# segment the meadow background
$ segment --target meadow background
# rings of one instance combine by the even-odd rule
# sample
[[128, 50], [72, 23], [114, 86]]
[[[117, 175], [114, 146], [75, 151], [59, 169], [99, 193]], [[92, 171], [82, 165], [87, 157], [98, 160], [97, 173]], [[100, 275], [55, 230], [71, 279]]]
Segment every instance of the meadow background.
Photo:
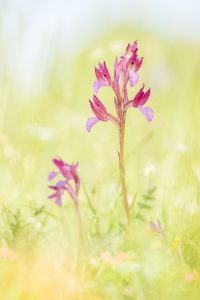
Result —
[[[114, 299], [160, 300], [199, 299], [200, 287], [200, 142], [199, 136], [200, 122], [200, 37], [199, 4], [195, 1], [141, 1], [83, 1], [0, 1], [0, 196], [0, 300], [71, 299]], [[137, 193], [134, 211], [134, 223], [132, 236], [127, 236], [125, 229], [126, 222], [120, 196], [118, 169], [118, 137], [116, 129], [110, 123], [99, 123], [89, 135], [85, 128], [87, 118], [92, 115], [88, 102], [92, 95], [92, 86], [94, 79], [94, 66], [105, 60], [111, 71], [116, 56], [121, 56], [128, 42], [138, 40], [140, 56], [144, 56], [144, 63], [140, 73], [140, 85], [144, 82], [152, 91], [150, 103], [156, 115], [152, 123], [147, 123], [142, 115], [131, 109], [128, 114], [125, 145], [128, 194], [130, 199]], [[54, 169], [51, 159], [57, 155], [69, 162], [79, 161], [79, 172], [81, 179], [80, 204], [86, 237], [85, 245], [80, 247], [72, 202], [67, 196], [61, 209], [48, 199], [48, 173]], [[112, 95], [106, 88], [100, 92], [100, 98], [110, 105]], [[165, 237], [150, 227], [149, 222], [161, 222]]]

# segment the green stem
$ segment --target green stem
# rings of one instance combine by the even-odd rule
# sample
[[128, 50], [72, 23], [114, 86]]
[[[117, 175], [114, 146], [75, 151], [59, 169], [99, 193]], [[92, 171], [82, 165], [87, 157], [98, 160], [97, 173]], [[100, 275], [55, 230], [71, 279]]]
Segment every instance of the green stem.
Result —
[[79, 203], [74, 201], [75, 209], [76, 214], [78, 223], [79, 230], [80, 240], [84, 239], [83, 238], [83, 229], [82, 220], [79, 207]]
[[75, 211], [78, 223], [79, 236], [78, 240], [77, 255], [77, 271], [79, 272], [81, 267], [81, 263], [83, 255], [84, 245], [84, 238], [83, 225], [78, 202], [74, 201]]

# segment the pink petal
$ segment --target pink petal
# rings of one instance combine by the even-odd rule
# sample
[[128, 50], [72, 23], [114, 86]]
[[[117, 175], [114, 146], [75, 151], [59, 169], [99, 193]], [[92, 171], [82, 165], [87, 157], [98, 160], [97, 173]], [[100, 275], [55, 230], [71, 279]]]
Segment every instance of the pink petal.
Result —
[[63, 160], [60, 158], [55, 158], [54, 160], [53, 158], [53, 163], [57, 166], [60, 171], [62, 167], [63, 168], [65, 164]]
[[97, 118], [102, 121], [107, 121], [108, 119], [108, 113], [105, 106], [104, 105], [96, 96], [95, 94], [93, 97], [93, 102], [89, 100], [91, 107], [92, 110], [96, 117]]
[[55, 193], [50, 195], [49, 194], [48, 198], [51, 199], [55, 198], [57, 195], [57, 193]]
[[64, 186], [67, 182], [67, 180], [59, 180], [56, 185], [56, 187], [60, 188], [64, 187]]
[[94, 117], [90, 118], [89, 117], [86, 124], [86, 128], [88, 132], [90, 132], [92, 127], [98, 122], [100, 121], [98, 118]]
[[148, 107], [138, 107], [139, 110], [143, 113], [146, 118], [148, 122], [151, 122], [154, 117], [153, 111], [152, 108]]
[[143, 95], [139, 104], [139, 106], [143, 106], [147, 101], [149, 98], [151, 91], [149, 88]]
[[139, 74], [137, 72], [131, 71], [129, 73], [130, 82], [130, 86], [133, 87], [138, 83], [139, 78]]
[[54, 171], [52, 172], [50, 172], [48, 176], [48, 181], [50, 181], [56, 177], [59, 173]]
[[94, 93], [96, 93], [97, 94], [99, 89], [103, 86], [107, 86], [108, 84], [108, 82], [102, 79], [98, 79], [100, 80], [94, 82], [93, 85]]
[[56, 198], [55, 203], [59, 206], [63, 205], [62, 204], [62, 202], [61, 198]]

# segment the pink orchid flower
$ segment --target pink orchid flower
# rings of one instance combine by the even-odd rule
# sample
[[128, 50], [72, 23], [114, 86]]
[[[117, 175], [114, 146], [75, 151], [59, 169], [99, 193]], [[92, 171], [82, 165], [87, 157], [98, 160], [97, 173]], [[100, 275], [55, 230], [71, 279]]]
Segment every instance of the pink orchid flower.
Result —
[[[67, 163], [66, 163], [60, 158], [57, 158], [53, 159], [53, 161], [56, 166], [59, 170], [60, 173], [68, 180], [73, 179], [75, 183], [76, 189], [77, 191], [80, 187], [80, 182], [79, 177], [77, 173], [77, 171], [78, 163], [72, 163], [71, 165]], [[53, 174], [57, 172], [53, 172], [48, 175], [50, 178], [52, 173], [54, 173]], [[57, 174], [59, 174], [58, 172]]]
[[135, 97], [130, 101], [128, 97], [127, 86], [128, 82], [130, 82], [130, 87], [135, 87], [139, 80], [139, 76], [138, 72], [141, 67], [143, 62], [143, 58], [138, 57], [138, 49], [137, 40], [132, 45], [128, 43], [125, 53], [119, 58], [121, 59], [116, 58], [114, 66], [114, 75], [112, 79], [105, 62], [103, 64], [99, 64], [95, 69], [96, 80], [94, 83], [94, 93], [97, 94], [100, 89], [104, 86], [108, 86], [111, 87], [114, 93], [114, 101], [116, 116], [113, 115], [108, 112], [105, 106], [99, 98], [95, 95], [93, 97], [93, 101], [90, 101], [90, 105], [95, 117], [89, 118], [88, 119], [86, 124], [86, 128], [89, 132], [95, 124], [100, 121], [106, 122], [107, 121], [111, 121], [119, 128], [121, 120], [125, 118], [126, 112], [128, 108], [133, 107], [138, 109], [146, 118], [148, 122], [151, 122], [154, 116], [152, 108], [144, 106], [149, 98], [150, 94], [150, 89], [144, 92], [144, 85], [137, 93]]
[[143, 86], [138, 92], [134, 98], [134, 99], [127, 102], [126, 101], [125, 108], [124, 106], [125, 111], [130, 107], [134, 107], [139, 109], [144, 115], [149, 122], [152, 121], [153, 117], [153, 112], [152, 108], [148, 107], [144, 107], [144, 105], [147, 101], [150, 95], [150, 90], [149, 88], [146, 92], [142, 91], [144, 90], [144, 84]]
[[63, 195], [66, 188], [65, 189], [66, 179], [65, 181], [61, 181], [61, 180], [57, 182], [56, 185], [49, 186], [50, 189], [54, 190], [54, 193], [49, 196], [48, 198], [50, 199], [54, 199], [56, 204], [59, 206], [63, 205], [62, 204], [62, 195]]
[[56, 158], [52, 160], [54, 164], [55, 164], [59, 171], [57, 172], [54, 171], [50, 173], [48, 177], [49, 181], [53, 180], [53, 179], [59, 175], [60, 175], [65, 178], [63, 179], [65, 180], [60, 180], [54, 185], [49, 186], [49, 188], [54, 190], [53, 194], [49, 196], [49, 199], [54, 199], [56, 204], [59, 206], [63, 205], [62, 204], [62, 197], [65, 191], [67, 191], [71, 198], [74, 202], [76, 205], [78, 202], [78, 194], [80, 187], [80, 180], [77, 171], [78, 163], [75, 163], [69, 164], [65, 162], [60, 158]]
[[143, 58], [138, 57], [138, 45], [136, 40], [132, 45], [128, 43], [124, 54], [120, 58], [116, 58], [114, 65], [114, 73], [112, 77], [107, 68], [106, 63], [100, 64], [95, 69], [96, 80], [94, 83], [94, 93], [97, 94], [100, 89], [104, 86], [107, 86], [111, 88], [114, 94], [113, 100], [114, 103], [115, 113], [111, 114], [99, 98], [95, 95], [93, 97], [93, 101], [90, 100], [90, 105], [95, 117], [88, 118], [86, 125], [86, 129], [90, 132], [91, 128], [97, 123], [110, 121], [115, 124], [119, 132], [119, 149], [118, 153], [119, 159], [119, 166], [122, 197], [124, 207], [128, 223], [128, 227], [131, 228], [132, 218], [132, 205], [129, 206], [126, 188], [126, 181], [124, 159], [124, 145], [125, 127], [127, 110], [132, 107], [137, 109], [144, 115], [148, 122], [151, 122], [154, 116], [152, 108], [145, 106], [150, 96], [150, 88], [145, 93], [144, 86], [136, 93], [134, 98], [130, 99], [128, 92], [128, 82], [131, 88], [134, 88], [137, 84], [139, 80], [139, 74], [138, 74], [143, 62]]
[[111, 114], [108, 113], [103, 103], [98, 99], [96, 95], [93, 96], [93, 101], [89, 100], [90, 104], [92, 110], [96, 117], [97, 118], [89, 118], [87, 124], [87, 130], [90, 131], [91, 127], [96, 123], [99, 121], [111, 121], [117, 126], [119, 126], [119, 122], [118, 119]]
[[107, 86], [112, 84], [111, 77], [106, 65], [105, 61], [103, 64], [99, 63], [98, 68], [95, 68], [95, 72], [97, 80], [98, 81], [95, 81], [93, 85], [94, 91], [97, 95], [99, 89], [103, 86]]

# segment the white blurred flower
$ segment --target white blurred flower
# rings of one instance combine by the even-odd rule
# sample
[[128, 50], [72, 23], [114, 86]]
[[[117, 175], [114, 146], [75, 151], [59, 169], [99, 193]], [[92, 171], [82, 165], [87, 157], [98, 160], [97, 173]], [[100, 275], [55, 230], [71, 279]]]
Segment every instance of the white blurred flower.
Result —
[[177, 152], [182, 153], [188, 153], [189, 152], [189, 148], [188, 145], [187, 145], [183, 143], [179, 143], [175, 145], [177, 146], [175, 148]]
[[127, 197], [127, 199], [129, 206], [132, 204], [133, 200], [134, 200], [132, 195], [128, 194]]
[[101, 59], [104, 55], [105, 51], [103, 47], [97, 47], [93, 49], [89, 54], [89, 55], [92, 60]]
[[186, 208], [186, 212], [191, 215], [192, 215], [198, 212], [199, 210], [199, 206], [198, 205], [194, 203], [191, 203], [187, 205]]
[[92, 257], [89, 258], [89, 263], [93, 266], [97, 266], [98, 264], [98, 262], [96, 258]]
[[146, 165], [144, 169], [144, 176], [148, 177], [149, 176], [155, 173], [156, 169], [155, 165], [152, 163], [150, 163]]
[[36, 218], [32, 217], [29, 217], [27, 220], [28, 223], [35, 223], [37, 221]]
[[56, 131], [52, 128], [46, 127], [36, 124], [29, 124], [26, 129], [26, 130], [28, 134], [41, 140], [47, 141], [52, 140], [56, 137]]
[[35, 217], [32, 217], [28, 218], [27, 222], [31, 224], [34, 224], [34, 226], [36, 229], [40, 229], [42, 225], [41, 225], [40, 221], [39, 223], [38, 221]]
[[120, 40], [115, 40], [111, 42], [108, 47], [109, 47], [110, 50], [115, 53], [118, 52], [120, 52], [125, 49], [127, 45], [124, 41]]
[[42, 226], [40, 222], [36, 222], [35, 225], [34, 225], [36, 229], [40, 229]]

